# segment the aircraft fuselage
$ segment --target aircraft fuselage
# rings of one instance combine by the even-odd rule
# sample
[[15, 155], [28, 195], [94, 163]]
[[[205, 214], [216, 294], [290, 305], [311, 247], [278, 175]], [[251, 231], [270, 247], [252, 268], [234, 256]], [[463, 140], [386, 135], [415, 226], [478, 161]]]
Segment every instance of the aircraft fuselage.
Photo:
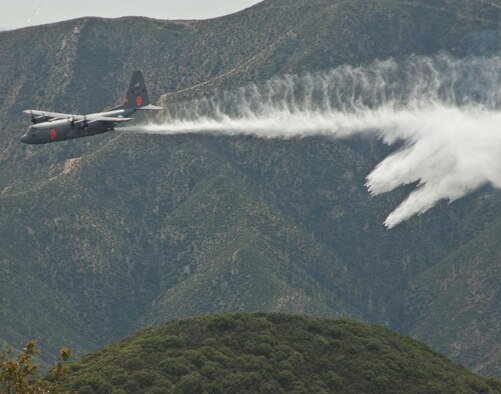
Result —
[[113, 131], [117, 123], [115, 122], [97, 120], [94, 118], [103, 117], [127, 117], [136, 111], [134, 110], [122, 110], [118, 110], [105, 112], [86, 115], [84, 120], [76, 120], [72, 117], [61, 119], [57, 119], [49, 121], [45, 121], [31, 125], [26, 132], [21, 138], [21, 142], [29, 144], [44, 144], [59, 141], [96, 135], [104, 133], [109, 131]]

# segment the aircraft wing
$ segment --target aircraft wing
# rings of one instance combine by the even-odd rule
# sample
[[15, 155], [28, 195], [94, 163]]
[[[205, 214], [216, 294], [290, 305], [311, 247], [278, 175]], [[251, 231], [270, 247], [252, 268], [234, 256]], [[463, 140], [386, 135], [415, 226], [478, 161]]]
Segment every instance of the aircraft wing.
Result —
[[115, 117], [111, 117], [95, 115], [81, 115], [61, 113], [37, 110], [26, 110], [22, 112], [33, 117], [45, 117], [50, 121], [58, 119], [71, 119], [74, 123], [86, 122], [90, 122], [88, 123], [99, 121], [104, 122], [117, 123], [121, 123], [129, 121], [135, 118]]
[[52, 119], [59, 119], [70, 118], [76, 121], [86, 121], [86, 120], [110, 122], [118, 122], [118, 123], [132, 120], [135, 118], [113, 117], [100, 116], [86, 115], [81, 115], [61, 113], [37, 110], [26, 110], [22, 112], [31, 116], [35, 115], [38, 116], [42, 116]]
[[78, 115], [62, 113], [58, 113], [46, 111], [36, 110], [26, 110], [22, 112], [31, 116], [37, 115], [38, 116], [43, 116], [48, 118], [52, 120], [53, 119], [61, 119], [70, 117], [78, 119], [83, 116], [82, 115]]

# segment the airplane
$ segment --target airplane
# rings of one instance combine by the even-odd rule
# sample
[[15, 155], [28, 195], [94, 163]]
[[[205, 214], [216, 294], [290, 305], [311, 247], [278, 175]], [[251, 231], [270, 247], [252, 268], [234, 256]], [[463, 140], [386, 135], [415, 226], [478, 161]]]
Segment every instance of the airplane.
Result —
[[159, 110], [164, 108], [150, 104], [149, 98], [141, 71], [134, 71], [123, 104], [104, 111], [104, 112], [82, 115], [59, 113], [37, 110], [25, 110], [23, 113], [30, 115], [32, 124], [21, 138], [21, 142], [28, 144], [43, 144], [100, 134], [110, 131], [113, 131], [116, 126], [134, 119], [128, 117], [138, 110]]

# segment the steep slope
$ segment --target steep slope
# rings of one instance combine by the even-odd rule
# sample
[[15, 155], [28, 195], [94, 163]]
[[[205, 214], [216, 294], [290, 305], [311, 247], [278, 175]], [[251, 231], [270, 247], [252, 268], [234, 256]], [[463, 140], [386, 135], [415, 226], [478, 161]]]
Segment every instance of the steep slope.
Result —
[[413, 280], [407, 292], [408, 318], [407, 329], [441, 351], [454, 357], [465, 365], [488, 374], [497, 375], [501, 367], [500, 358], [501, 353], [500, 340], [501, 317], [498, 306], [501, 300], [501, 291], [499, 287], [501, 246], [499, 240], [499, 233], [501, 229], [501, 222], [498, 220], [483, 233]]
[[[448, 206], [444, 205], [389, 232], [381, 226], [386, 213], [400, 201], [405, 192], [369, 199], [363, 179], [388, 150], [375, 141], [334, 142], [324, 138], [283, 141], [261, 141], [251, 138], [221, 138], [197, 136], [160, 137], [113, 134], [46, 146], [26, 147], [17, 142], [26, 122], [20, 111], [32, 107], [62, 111], [89, 112], [120, 102], [132, 70], [142, 68], [153, 98], [168, 102], [191, 98], [218, 88], [230, 88], [278, 74], [320, 70], [347, 63], [358, 65], [378, 59], [447, 51], [459, 56], [498, 51], [500, 1], [397, 1], [267, 0], [244, 12], [210, 21], [160, 21], [143, 18], [102, 19], [89, 18], [1, 33], [0, 38], [0, 215], [0, 293], [2, 297], [0, 339], [15, 346], [30, 337], [41, 338], [46, 356], [62, 344], [70, 345], [78, 354], [123, 335], [144, 324], [209, 311], [252, 310], [282, 310], [332, 315], [349, 315], [416, 333], [479, 371], [488, 362], [497, 363], [500, 355], [485, 351], [496, 334], [490, 331], [479, 352], [490, 355], [487, 362], [468, 347], [452, 354], [451, 338], [434, 331], [428, 336], [408, 314], [421, 306], [410, 296], [407, 303], [402, 302], [407, 283], [477, 237], [479, 243], [493, 231], [489, 226], [500, 213], [499, 196], [487, 190]], [[162, 96], [206, 81], [210, 82], [176, 95]], [[498, 298], [484, 298], [489, 308], [499, 308]], [[449, 327], [457, 327], [449, 320], [442, 321]]]
[[[356, 309], [342, 293], [349, 293], [345, 273], [333, 252], [317, 244], [313, 238], [258, 197], [246, 177], [201, 143], [185, 137], [160, 142], [158, 137], [145, 137], [152, 142], [147, 145], [149, 157], [132, 147], [138, 138], [129, 136], [81, 159], [70, 161], [48, 181], [27, 192], [3, 197], [1, 207], [3, 240], [10, 257], [5, 260], [7, 266], [18, 264], [16, 278], [23, 277], [24, 283], [15, 285], [32, 289], [44, 285], [48, 292], [45, 302], [56, 310], [44, 311], [50, 316], [65, 318], [45, 325], [38, 321], [41, 305], [28, 294], [20, 298], [17, 293], [6, 289], [5, 296], [11, 306], [4, 311], [11, 314], [13, 309], [26, 311], [15, 320], [6, 319], [2, 329], [6, 338], [14, 327], [26, 327], [42, 339], [41, 345], [46, 347], [45, 338], [52, 338], [50, 353], [54, 354], [57, 343], [66, 342], [77, 350], [102, 343], [125, 333], [142, 323], [209, 311], [242, 310], [298, 310], [324, 314], [356, 314]], [[90, 169], [95, 166], [103, 168], [120, 167], [110, 176], [96, 178], [96, 173]], [[72, 305], [73, 321], [66, 319], [66, 304]], [[148, 175], [141, 167], [153, 169]], [[60, 208], [74, 206], [73, 211]], [[119, 190], [124, 190], [120, 196], [114, 195]], [[157, 158], [166, 160], [162, 165]]]
[[279, 314], [227, 314], [177, 320], [141, 331], [117, 343], [90, 353], [72, 367], [66, 386], [76, 393], [102, 393], [116, 390], [127, 393], [143, 392], [150, 393], [190, 393], [199, 392], [222, 393], [325, 393], [332, 392], [355, 393], [457, 392], [468, 393], [501, 393], [501, 383], [476, 376], [416, 341], [382, 328], [343, 319], [326, 319]]

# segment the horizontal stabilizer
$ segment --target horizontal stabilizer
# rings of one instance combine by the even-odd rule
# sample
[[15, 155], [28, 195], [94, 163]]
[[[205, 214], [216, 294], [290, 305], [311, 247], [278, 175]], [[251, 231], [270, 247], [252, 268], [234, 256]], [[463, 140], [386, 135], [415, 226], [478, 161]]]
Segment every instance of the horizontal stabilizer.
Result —
[[148, 104], [150, 105], [143, 106], [138, 109], [143, 110], [160, 110], [164, 109], [164, 107], [154, 106], [156, 105]]
[[100, 116], [98, 117], [89, 117], [88, 119], [95, 121], [113, 122], [118, 123], [130, 121], [134, 119], [134, 118], [114, 117], [104, 117]]

